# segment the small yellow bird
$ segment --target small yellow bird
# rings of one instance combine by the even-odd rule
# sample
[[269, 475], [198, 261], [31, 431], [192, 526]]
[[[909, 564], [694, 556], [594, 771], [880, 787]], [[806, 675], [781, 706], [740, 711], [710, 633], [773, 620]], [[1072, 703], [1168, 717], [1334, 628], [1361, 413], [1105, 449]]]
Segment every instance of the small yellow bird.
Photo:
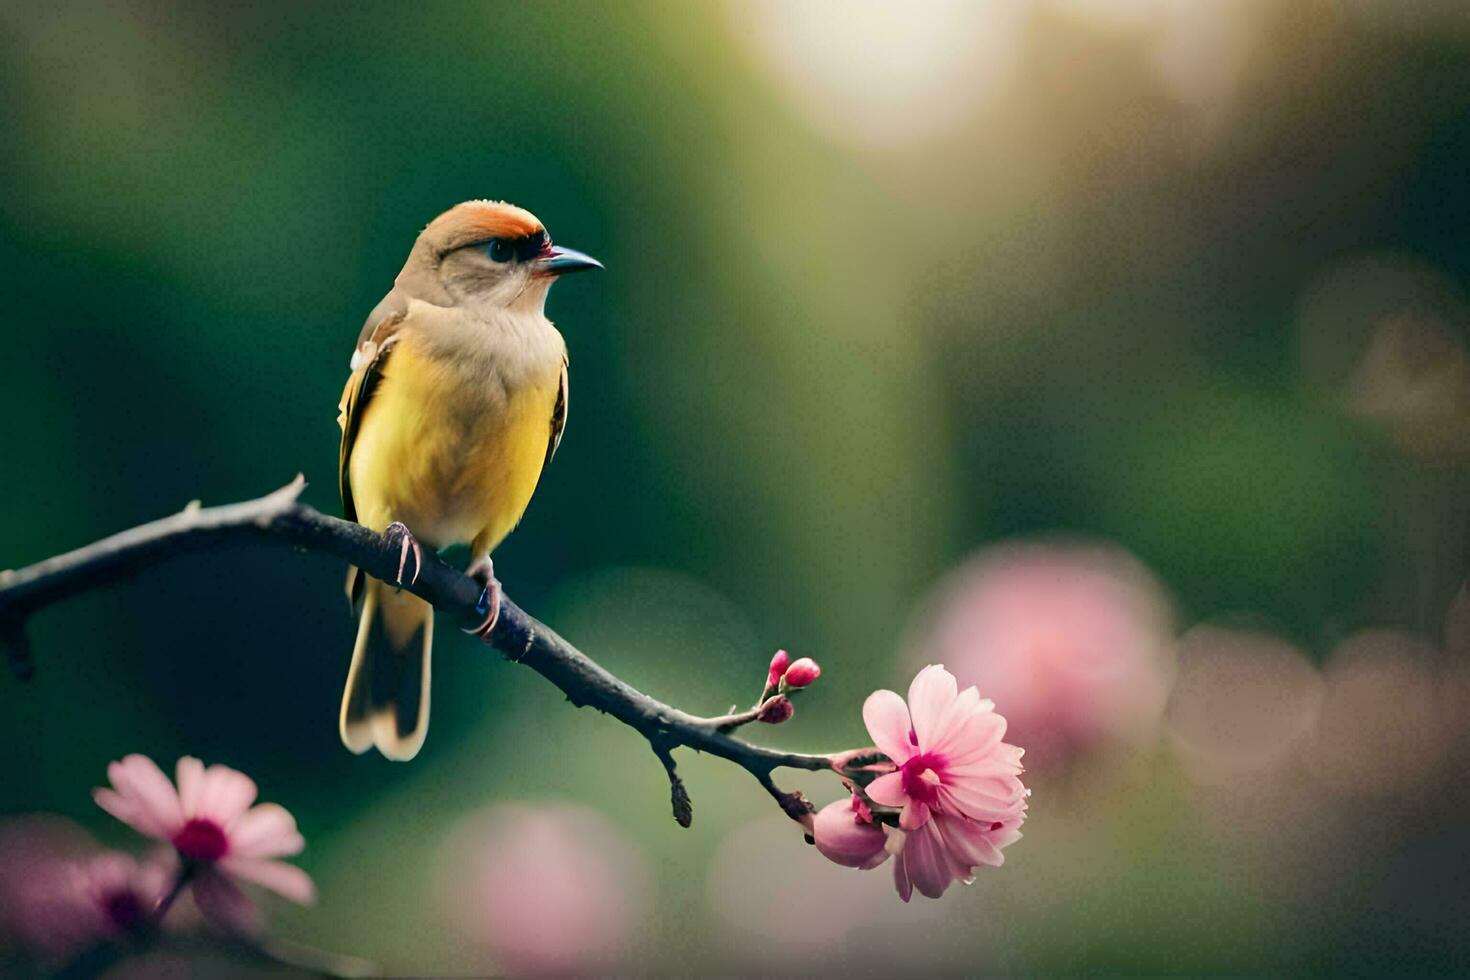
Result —
[[419, 235], [393, 288], [369, 315], [357, 343], [340, 407], [339, 485], [346, 517], [399, 541], [398, 581], [390, 585], [349, 570], [348, 597], [361, 602], [360, 621], [340, 713], [340, 738], [356, 754], [375, 745], [388, 759], [411, 760], [425, 741], [429, 717], [433, 608], [398, 587], [417, 579], [423, 544], [437, 549], [467, 542], [473, 551], [467, 573], [483, 581], [485, 620], [471, 632], [486, 638], [498, 618], [501, 596], [490, 553], [522, 518], [543, 468], [556, 451], [566, 419], [568, 392], [567, 355], [564, 339], [544, 314], [544, 300], [556, 276], [602, 266], [584, 253], [554, 245], [535, 215], [504, 202], [468, 201], [436, 217]]

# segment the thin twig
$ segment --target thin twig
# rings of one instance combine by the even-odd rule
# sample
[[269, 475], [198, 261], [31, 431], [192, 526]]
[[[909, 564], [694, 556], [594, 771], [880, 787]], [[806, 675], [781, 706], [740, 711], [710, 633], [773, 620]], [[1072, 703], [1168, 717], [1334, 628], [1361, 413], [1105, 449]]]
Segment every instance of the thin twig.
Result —
[[[287, 486], [256, 500], [208, 508], [192, 503], [180, 513], [115, 534], [94, 543], [17, 570], [0, 572], [0, 640], [18, 677], [28, 674], [30, 663], [24, 628], [29, 617], [46, 606], [103, 586], [185, 552], [207, 550], [236, 540], [263, 539], [335, 556], [382, 580], [394, 580], [399, 560], [398, 550], [380, 535], [360, 525], [325, 515], [296, 499], [306, 484], [300, 475]], [[674, 748], [685, 747], [722, 758], [746, 769], [779, 801], [785, 813], [802, 823], [809, 819], [810, 805], [797, 794], [782, 793], [771, 781], [772, 770], [783, 767], [813, 771], [833, 770], [833, 755], [783, 752], [753, 745], [728, 734], [729, 718], [702, 719], [654, 699], [616, 677], [505, 597], [499, 621], [486, 642], [509, 660], [530, 667], [563, 692], [573, 705], [593, 707], [634, 729], [647, 738], [662, 762]], [[405, 588], [467, 625], [477, 624], [481, 585], [427, 550], [417, 580]], [[680, 817], [678, 783], [674, 792], [675, 816]], [[672, 757], [665, 762], [673, 781]]]

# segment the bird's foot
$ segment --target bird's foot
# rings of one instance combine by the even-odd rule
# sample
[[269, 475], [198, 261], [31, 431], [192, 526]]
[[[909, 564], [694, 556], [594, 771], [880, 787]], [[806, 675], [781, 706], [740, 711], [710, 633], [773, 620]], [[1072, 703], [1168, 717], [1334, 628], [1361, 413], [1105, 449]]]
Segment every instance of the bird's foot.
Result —
[[475, 611], [485, 617], [476, 627], [465, 628], [464, 632], [477, 636], [484, 642], [489, 642], [489, 637], [499, 619], [501, 607], [501, 585], [495, 576], [493, 562], [488, 555], [474, 560], [466, 570], [466, 574], [482, 583], [484, 587]]
[[[385, 529], [383, 534], [390, 544], [397, 544], [399, 551], [399, 560], [395, 583], [399, 587], [410, 586], [416, 583], [423, 563], [422, 547], [406, 526], [400, 522], [394, 522]], [[410, 553], [413, 557], [412, 575], [406, 580], [404, 579]]]

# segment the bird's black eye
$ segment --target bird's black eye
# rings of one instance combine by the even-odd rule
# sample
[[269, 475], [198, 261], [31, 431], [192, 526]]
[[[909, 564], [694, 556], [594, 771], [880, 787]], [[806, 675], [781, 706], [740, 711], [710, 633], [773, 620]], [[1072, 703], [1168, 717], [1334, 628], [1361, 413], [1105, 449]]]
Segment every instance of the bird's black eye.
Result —
[[497, 238], [490, 241], [488, 245], [488, 256], [497, 263], [504, 263], [512, 261], [516, 256], [517, 251], [514, 242], [508, 239]]

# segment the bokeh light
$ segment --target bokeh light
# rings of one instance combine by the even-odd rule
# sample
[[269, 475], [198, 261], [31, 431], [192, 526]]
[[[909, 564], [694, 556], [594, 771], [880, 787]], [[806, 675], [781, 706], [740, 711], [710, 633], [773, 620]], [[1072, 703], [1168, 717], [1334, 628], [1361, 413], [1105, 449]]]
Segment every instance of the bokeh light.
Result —
[[1172, 613], [1159, 584], [1137, 560], [1111, 545], [1050, 543], [1005, 545], [979, 552], [939, 583], [909, 642], [909, 660], [917, 664], [944, 663], [964, 685], [975, 684], [1009, 722], [1007, 740], [1026, 749], [1026, 767], [1041, 771], [1065, 761], [1072, 754], [1110, 740], [1144, 742], [1155, 732], [1173, 676]]
[[1289, 761], [1316, 727], [1324, 696], [1322, 678], [1314, 665], [1298, 650], [1280, 638], [1256, 630], [1203, 626], [1191, 630], [1180, 640], [1180, 673], [1168, 708], [1167, 729], [1171, 742], [1192, 774], [1207, 780], [1228, 780], [1252, 776]]
[[442, 911], [468, 939], [487, 948], [499, 968], [517, 974], [561, 974], [608, 968], [636, 948], [638, 927], [652, 904], [643, 858], [631, 841], [604, 817], [587, 808], [504, 803], [469, 817], [445, 839], [440, 860]]
[[807, 122], [829, 137], [859, 145], [920, 154], [925, 143], [969, 121], [983, 106], [1002, 95], [1013, 77], [1027, 6], [1018, 0], [996, 0], [978, 5], [960, 0], [923, 0], [919, 4], [900, 6], [876, 0], [821, 0], [793, 5], [773, 0], [729, 4], [730, 31], [771, 74], [778, 90]]
[[1367, 801], [1375, 798], [1404, 796], [1423, 790], [1444, 756], [1449, 738], [1464, 721], [1448, 714], [1450, 692], [1440, 685], [1437, 650], [1428, 641], [1399, 630], [1365, 630], [1345, 639], [1333, 652], [1325, 670], [1326, 695], [1311, 747], [1308, 766], [1313, 777], [1343, 796]]

